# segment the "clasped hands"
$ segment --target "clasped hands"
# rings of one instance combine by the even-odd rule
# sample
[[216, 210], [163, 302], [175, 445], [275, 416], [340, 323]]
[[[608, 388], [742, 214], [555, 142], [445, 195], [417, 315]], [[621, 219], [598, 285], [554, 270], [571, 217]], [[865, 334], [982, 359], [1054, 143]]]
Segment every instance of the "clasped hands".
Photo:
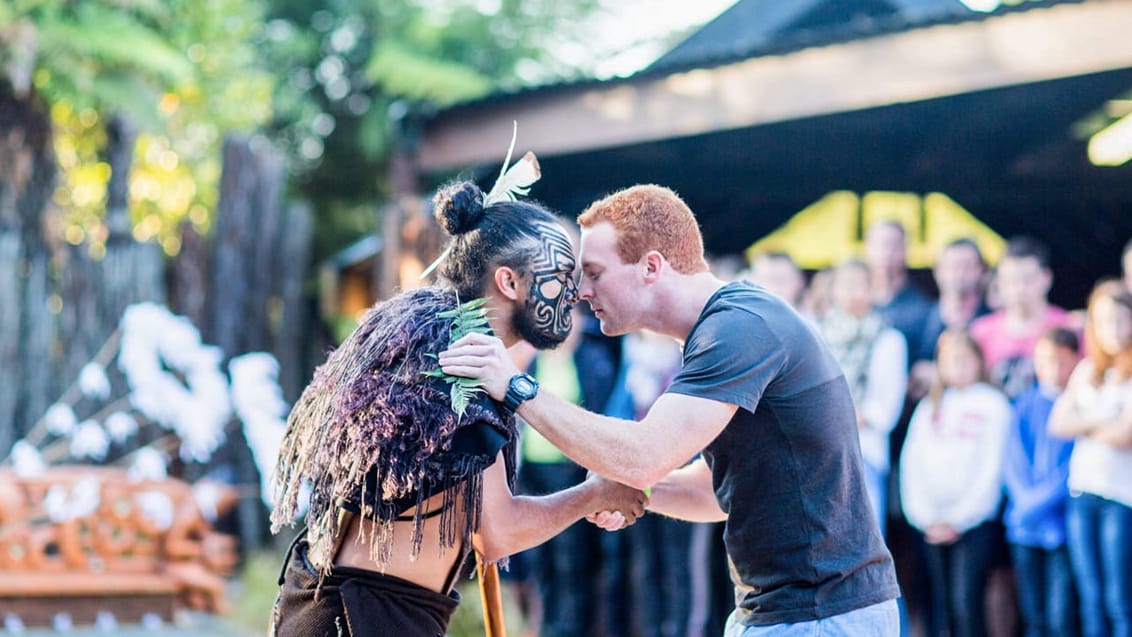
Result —
[[631, 525], [644, 514], [649, 498], [643, 491], [603, 477], [590, 471], [585, 483], [594, 485], [601, 495], [598, 500], [602, 506], [599, 510], [586, 516], [586, 520], [607, 531], [617, 531]]

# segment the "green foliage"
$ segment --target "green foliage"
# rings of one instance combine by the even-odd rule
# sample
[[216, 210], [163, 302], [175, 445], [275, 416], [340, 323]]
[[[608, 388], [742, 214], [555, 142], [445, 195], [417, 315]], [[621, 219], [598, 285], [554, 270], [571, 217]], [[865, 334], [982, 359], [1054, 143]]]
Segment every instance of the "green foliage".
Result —
[[105, 124], [114, 113], [124, 113], [141, 128], [130, 187], [130, 211], [137, 239], [158, 239], [171, 254], [179, 248], [179, 225], [187, 220], [206, 233], [216, 206], [220, 169], [220, 145], [228, 131], [261, 131], [288, 152], [293, 176], [290, 194], [313, 202], [317, 216], [316, 235], [323, 244], [338, 236], [346, 243], [375, 226], [347, 218], [358, 213], [372, 217], [373, 202], [389, 197], [388, 155], [407, 127], [431, 108], [480, 97], [493, 91], [575, 75], [581, 71], [555, 56], [562, 49], [585, 47], [585, 19], [603, 0], [335, 0], [0, 0], [0, 84], [11, 67], [29, 68], [33, 88], [52, 110], [61, 170], [56, 206], [64, 213], [66, 240], [96, 246], [105, 239]]
[[483, 95], [492, 88], [492, 80], [476, 70], [462, 64], [434, 59], [424, 56], [396, 41], [388, 41], [378, 46], [365, 69], [367, 77], [390, 92], [412, 99], [430, 101], [442, 105]]
[[[108, 73], [113, 76], [127, 76], [143, 84], [147, 80], [156, 89], [188, 81], [194, 70], [186, 56], [154, 29], [169, 19], [167, 15], [143, 16], [111, 6], [88, 2], [78, 4], [69, 12], [58, 6], [44, 12], [36, 22], [46, 62], [54, 67], [55, 83], [45, 82], [45, 87], [56, 92], [55, 97], [79, 100], [85, 96], [77, 91], [92, 89], [101, 82], [100, 73]], [[102, 103], [86, 104], [75, 102], [78, 107], [93, 105], [114, 109], [120, 105], [115, 100], [129, 96], [115, 91], [106, 91]]]
[[[457, 308], [436, 314], [438, 318], [452, 319], [449, 337], [449, 346], [470, 333], [491, 334], [488, 318], [487, 298], [479, 298], [462, 304], [457, 297]], [[440, 367], [422, 374], [435, 378], [441, 378], [451, 385], [450, 396], [453, 411], [462, 417], [467, 407], [477, 394], [484, 392], [483, 384], [480, 380], [448, 375]]]
[[[299, 195], [313, 203], [319, 218], [318, 235], [356, 237], [357, 223], [346, 229], [337, 227], [359, 203], [385, 199], [390, 195], [388, 155], [402, 134], [413, 135], [413, 122], [432, 108], [480, 97], [497, 90], [578, 74], [580, 70], [555, 58], [561, 41], [585, 42], [585, 19], [601, 0], [527, 0], [522, 3], [510, 0], [468, 2], [464, 0], [359, 0], [329, 3], [322, 0], [273, 0], [267, 18], [262, 52], [267, 65], [281, 70], [271, 131], [291, 149], [298, 175], [293, 185]], [[295, 93], [304, 93], [308, 100], [294, 100]]]
[[187, 220], [206, 232], [217, 198], [220, 144], [228, 130], [254, 131], [271, 117], [275, 78], [259, 59], [257, 39], [262, 29], [263, 0], [15, 0], [0, 10], [0, 51], [4, 34], [33, 32], [32, 46], [25, 62], [31, 65], [34, 90], [51, 108], [61, 175], [55, 200], [65, 220], [64, 237], [72, 243], [87, 242], [97, 255], [106, 236], [103, 219], [108, 171], [101, 162], [106, 140], [105, 125], [111, 114], [123, 114], [140, 128], [130, 184], [130, 211], [137, 239], [157, 239], [171, 254], [179, 249], [180, 224]]

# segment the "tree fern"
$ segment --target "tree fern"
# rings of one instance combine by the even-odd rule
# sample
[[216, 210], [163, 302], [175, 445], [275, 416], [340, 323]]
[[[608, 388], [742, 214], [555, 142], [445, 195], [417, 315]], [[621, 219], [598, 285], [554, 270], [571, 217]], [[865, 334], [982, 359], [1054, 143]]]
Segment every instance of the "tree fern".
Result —
[[[438, 313], [437, 317], [443, 319], [452, 319], [449, 338], [450, 346], [461, 338], [471, 333], [491, 334], [491, 329], [488, 322], [487, 298], [479, 298], [461, 304], [457, 295], [457, 304], [454, 309]], [[441, 367], [422, 374], [435, 378], [442, 378], [451, 385], [451, 407], [458, 417], [462, 417], [467, 407], [477, 394], [484, 392], [483, 383], [479, 380], [445, 374]], [[431, 357], [436, 358], [436, 354], [430, 354]]]

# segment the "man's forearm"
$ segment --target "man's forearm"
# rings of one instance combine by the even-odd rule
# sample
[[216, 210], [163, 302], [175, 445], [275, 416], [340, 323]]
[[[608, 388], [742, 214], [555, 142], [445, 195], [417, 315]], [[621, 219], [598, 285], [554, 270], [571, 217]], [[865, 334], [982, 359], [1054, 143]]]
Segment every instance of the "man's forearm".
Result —
[[716, 522], [726, 520], [728, 516], [720, 507], [713, 490], [710, 471], [702, 460], [698, 460], [682, 468], [674, 471], [653, 486], [651, 490], [648, 510], [673, 518], [694, 522]]
[[[518, 414], [578, 464], [622, 483], [642, 489], [647, 488], [700, 451], [724, 429], [738, 408], [736, 405], [690, 396], [661, 395], [642, 423], [599, 416], [572, 405], [546, 392], [540, 392], [535, 397], [519, 404]], [[517, 369], [498, 337], [470, 333], [438, 356], [444, 373], [481, 380], [488, 394], [495, 400], [503, 401]]]
[[590, 412], [561, 399], [543, 390], [534, 398], [522, 404], [518, 411], [520, 417], [578, 464], [601, 475], [639, 489], [647, 488], [668, 470], [667, 459], [655, 450], [656, 444], [641, 429], [642, 423], [604, 416]]

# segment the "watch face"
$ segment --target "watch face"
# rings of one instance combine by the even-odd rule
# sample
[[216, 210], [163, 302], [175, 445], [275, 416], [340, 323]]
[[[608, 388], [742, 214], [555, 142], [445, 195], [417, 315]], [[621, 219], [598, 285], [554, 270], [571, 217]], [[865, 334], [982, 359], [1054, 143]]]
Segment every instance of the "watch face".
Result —
[[534, 389], [534, 385], [528, 378], [520, 377], [515, 380], [515, 389], [519, 392], [526, 394], [530, 392]]

